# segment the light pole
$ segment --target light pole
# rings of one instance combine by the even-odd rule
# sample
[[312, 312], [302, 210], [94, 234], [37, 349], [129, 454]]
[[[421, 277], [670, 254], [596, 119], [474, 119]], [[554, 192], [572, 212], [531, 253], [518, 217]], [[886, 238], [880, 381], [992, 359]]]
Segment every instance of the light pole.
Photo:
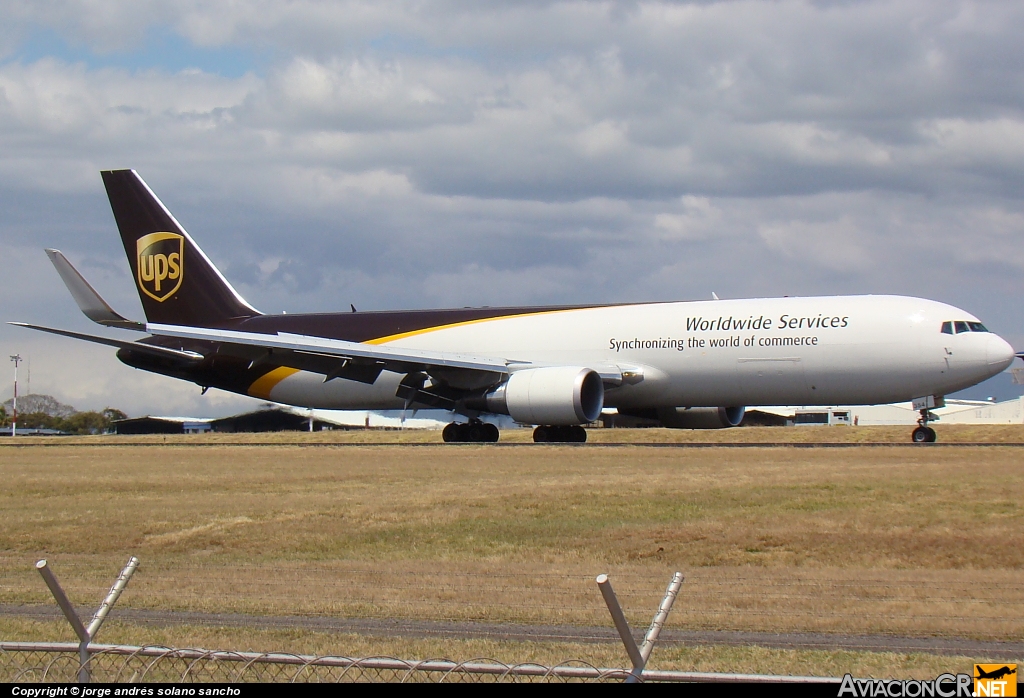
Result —
[[22, 358], [20, 355], [11, 355], [10, 360], [15, 364], [14, 387], [13, 412], [12, 421], [12, 428], [11, 435], [16, 437], [17, 411], [17, 402], [18, 392], [17, 388], [18, 372], [18, 366]]

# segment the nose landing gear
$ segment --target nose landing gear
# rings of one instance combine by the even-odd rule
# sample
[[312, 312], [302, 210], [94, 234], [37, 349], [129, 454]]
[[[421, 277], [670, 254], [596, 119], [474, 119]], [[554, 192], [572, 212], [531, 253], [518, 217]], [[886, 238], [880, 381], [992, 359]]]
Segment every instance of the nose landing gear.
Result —
[[915, 443], [934, 443], [936, 440], [936, 433], [934, 429], [928, 426], [928, 422], [935, 417], [925, 408], [920, 410], [920, 417], [918, 420], [918, 427], [913, 430], [912, 435], [912, 441]]
[[443, 441], [447, 443], [496, 443], [499, 439], [499, 430], [495, 425], [477, 420], [472, 420], [467, 423], [449, 423], [442, 432]]

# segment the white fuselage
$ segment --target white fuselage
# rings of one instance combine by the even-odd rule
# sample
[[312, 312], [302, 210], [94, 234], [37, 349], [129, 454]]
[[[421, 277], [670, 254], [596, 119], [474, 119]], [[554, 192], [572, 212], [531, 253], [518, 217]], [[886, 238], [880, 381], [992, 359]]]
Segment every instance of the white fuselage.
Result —
[[[372, 342], [388, 346], [498, 357], [514, 362], [512, 369], [552, 365], [621, 370], [631, 378], [605, 392], [605, 406], [614, 407], [871, 404], [901, 401], [929, 395], [940, 396], [968, 387], [1003, 371], [1014, 359], [1013, 349], [993, 332], [941, 333], [944, 321], [978, 321], [972, 314], [943, 303], [900, 296], [841, 296], [657, 303], [542, 312], [444, 326]], [[401, 375], [385, 371], [372, 386], [341, 379], [324, 383], [321, 375], [300, 371], [276, 383], [268, 397], [284, 403], [331, 409], [396, 409], [404, 404], [395, 394]]]

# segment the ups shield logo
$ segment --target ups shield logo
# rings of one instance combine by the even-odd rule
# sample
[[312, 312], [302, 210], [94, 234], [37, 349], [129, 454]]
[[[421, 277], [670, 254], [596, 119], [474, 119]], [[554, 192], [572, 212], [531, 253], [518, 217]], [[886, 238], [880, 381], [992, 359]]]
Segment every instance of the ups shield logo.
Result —
[[183, 267], [184, 239], [182, 235], [169, 232], [156, 232], [144, 236], [137, 241], [138, 283], [141, 290], [148, 296], [159, 302], [163, 302], [170, 297], [181, 287], [184, 271]]

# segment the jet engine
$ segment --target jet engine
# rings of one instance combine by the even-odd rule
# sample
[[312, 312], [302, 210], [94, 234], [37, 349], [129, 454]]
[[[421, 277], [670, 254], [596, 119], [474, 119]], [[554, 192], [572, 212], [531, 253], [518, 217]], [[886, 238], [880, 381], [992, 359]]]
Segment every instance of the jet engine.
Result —
[[508, 414], [519, 423], [546, 425], [578, 425], [595, 421], [600, 415], [604, 400], [604, 386], [600, 375], [592, 369], [581, 367], [549, 367], [533, 369], [525, 369], [514, 372], [504, 384], [486, 396], [487, 411]]
[[738, 407], [696, 407], [658, 408], [657, 417], [664, 427], [678, 429], [713, 429], [733, 427], [739, 426], [743, 419], [746, 407], [740, 406]]

